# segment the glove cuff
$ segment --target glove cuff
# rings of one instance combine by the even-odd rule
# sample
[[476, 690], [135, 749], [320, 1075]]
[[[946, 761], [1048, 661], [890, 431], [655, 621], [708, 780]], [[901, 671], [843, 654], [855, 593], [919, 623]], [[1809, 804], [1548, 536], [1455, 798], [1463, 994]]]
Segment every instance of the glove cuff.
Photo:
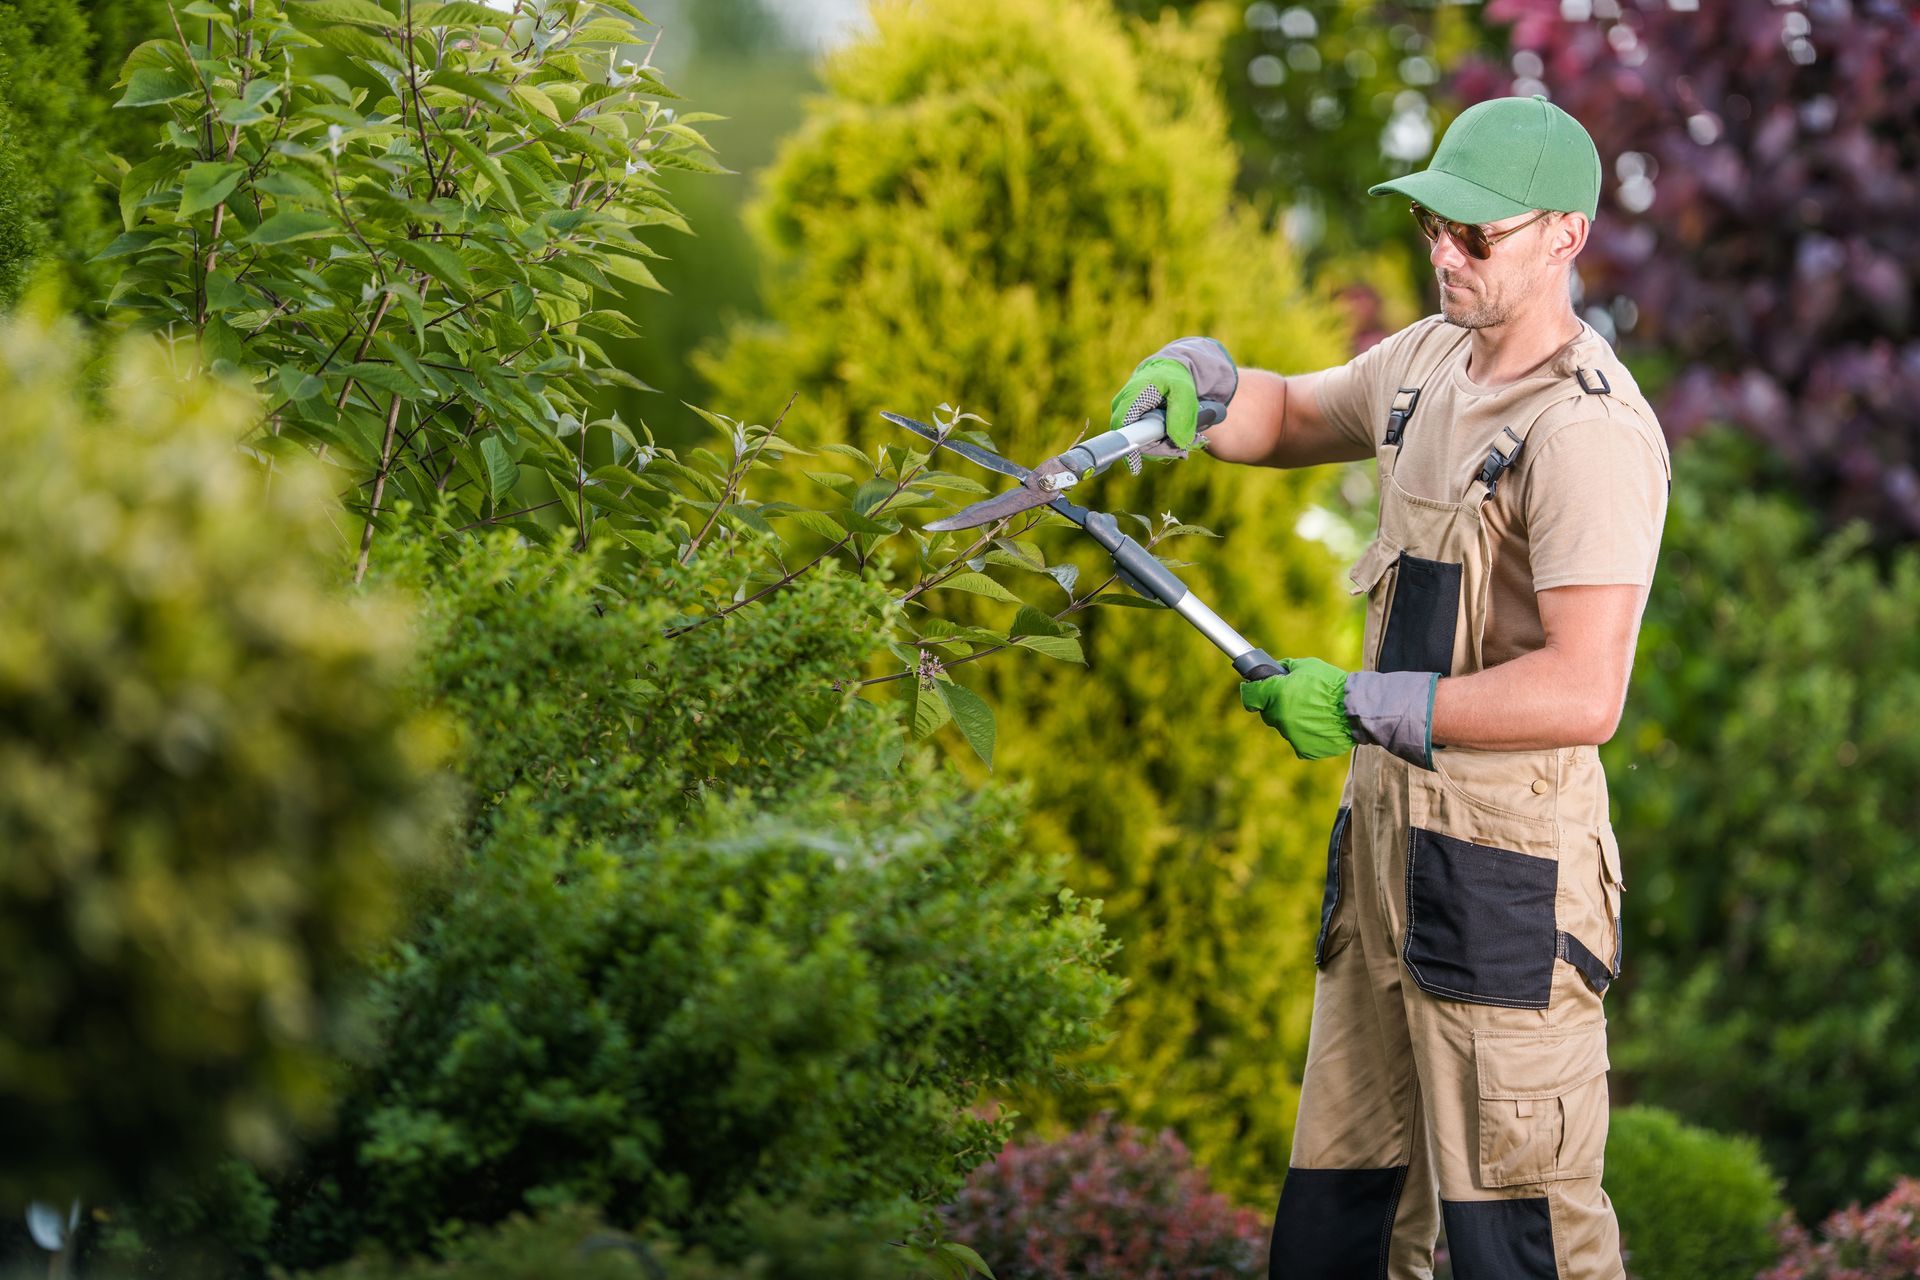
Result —
[[1176, 360], [1187, 368], [1193, 377], [1199, 399], [1214, 400], [1224, 405], [1230, 402], [1237, 388], [1238, 376], [1237, 367], [1222, 343], [1210, 337], [1187, 337], [1168, 344], [1146, 359], [1165, 358]]
[[1359, 671], [1349, 674], [1345, 686], [1344, 709], [1351, 720], [1356, 743], [1379, 746], [1422, 769], [1433, 770], [1431, 730], [1433, 703], [1439, 675], [1433, 672], [1399, 671], [1395, 672]]

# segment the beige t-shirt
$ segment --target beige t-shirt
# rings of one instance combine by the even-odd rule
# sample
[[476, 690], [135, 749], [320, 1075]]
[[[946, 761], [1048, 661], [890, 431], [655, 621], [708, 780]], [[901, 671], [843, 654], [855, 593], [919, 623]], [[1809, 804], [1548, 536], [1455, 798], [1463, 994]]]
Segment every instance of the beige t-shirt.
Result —
[[[1467, 497], [1495, 441], [1510, 450], [1503, 426], [1528, 436], [1513, 465], [1498, 481], [1496, 496], [1481, 509], [1494, 547], [1482, 660], [1488, 667], [1545, 646], [1535, 591], [1575, 584], [1651, 584], [1667, 507], [1671, 455], [1652, 410], [1606, 340], [1582, 320], [1580, 333], [1528, 376], [1499, 388], [1477, 384], [1466, 375], [1471, 333], [1436, 315], [1423, 318], [1320, 377], [1316, 392], [1327, 421], [1357, 445], [1379, 450], [1393, 393], [1402, 385], [1422, 388], [1395, 466], [1396, 481], [1412, 495], [1454, 503]], [[1585, 395], [1573, 376], [1578, 366], [1603, 372], [1614, 394]]]

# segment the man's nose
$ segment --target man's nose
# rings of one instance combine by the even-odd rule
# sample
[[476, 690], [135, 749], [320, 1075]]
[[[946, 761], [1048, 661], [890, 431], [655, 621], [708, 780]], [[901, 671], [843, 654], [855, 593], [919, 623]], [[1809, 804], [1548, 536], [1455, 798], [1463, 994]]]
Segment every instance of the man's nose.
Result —
[[1468, 257], [1449, 233], [1443, 229], [1431, 243], [1429, 256], [1431, 264], [1437, 268], [1457, 269], [1469, 261]]

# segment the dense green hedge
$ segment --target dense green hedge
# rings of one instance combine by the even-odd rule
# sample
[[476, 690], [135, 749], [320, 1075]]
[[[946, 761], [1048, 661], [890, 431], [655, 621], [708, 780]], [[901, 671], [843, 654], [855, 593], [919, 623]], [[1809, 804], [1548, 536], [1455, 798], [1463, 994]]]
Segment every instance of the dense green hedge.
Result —
[[[736, 1248], [735, 1201], [749, 1195], [882, 1217], [946, 1201], [979, 1153], [995, 1150], [1009, 1126], [965, 1110], [982, 1090], [1052, 1077], [1054, 1054], [1087, 1044], [1113, 990], [1098, 968], [1107, 948], [1090, 907], [1061, 892], [1045, 862], [1020, 848], [1017, 806], [1004, 790], [972, 791], [918, 754], [896, 775], [901, 729], [870, 704], [822, 690], [874, 642], [857, 627], [875, 587], [837, 574], [818, 577], [716, 627], [665, 640], [674, 593], [630, 594], [631, 581], [565, 549], [518, 548], [504, 535], [464, 551], [427, 587], [432, 692], [466, 724], [463, 767], [476, 799], [471, 854], [448, 894], [378, 982], [379, 1048], [342, 1103], [343, 1131], [313, 1163], [307, 1192], [290, 1198], [287, 1259], [305, 1264], [363, 1236], [424, 1248], [448, 1222], [490, 1222], [513, 1210], [569, 1199], [598, 1207], [616, 1224], [651, 1216], [697, 1239]], [[751, 764], [718, 792], [705, 785], [729, 755]]]
[[1605, 1161], [1605, 1182], [1617, 1214], [1629, 1273], [1637, 1280], [1749, 1280], [1779, 1254], [1774, 1232], [1788, 1209], [1779, 1194], [1779, 1181], [1763, 1161], [1753, 1138], [1727, 1136], [1687, 1125], [1670, 1113], [1654, 1107], [1634, 1106], [1617, 1109], [1611, 1114]]

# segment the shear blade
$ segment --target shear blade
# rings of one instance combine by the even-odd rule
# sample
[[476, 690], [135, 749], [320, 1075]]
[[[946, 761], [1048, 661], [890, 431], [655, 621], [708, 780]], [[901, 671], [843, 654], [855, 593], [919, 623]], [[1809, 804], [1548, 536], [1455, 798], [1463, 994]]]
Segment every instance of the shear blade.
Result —
[[1029, 469], [981, 447], [944, 436], [933, 427], [923, 422], [890, 412], [883, 411], [881, 416], [890, 422], [914, 432], [940, 447], [951, 451], [991, 470], [1022, 480], [1029, 474]]
[[941, 532], [976, 527], [1045, 505], [1054, 500], [1056, 494], [1038, 492], [1023, 485], [991, 498], [971, 504], [953, 515], [923, 526], [924, 531]]

